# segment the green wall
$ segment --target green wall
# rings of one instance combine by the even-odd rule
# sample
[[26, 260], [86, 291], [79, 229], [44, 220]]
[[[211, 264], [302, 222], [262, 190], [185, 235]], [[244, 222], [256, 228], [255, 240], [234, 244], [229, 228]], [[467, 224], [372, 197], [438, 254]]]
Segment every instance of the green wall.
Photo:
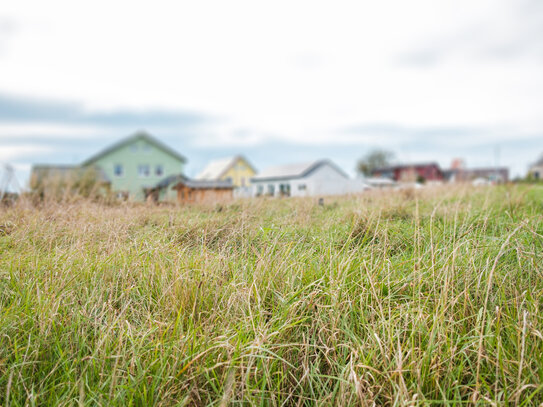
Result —
[[[111, 182], [111, 190], [118, 192], [128, 192], [129, 199], [140, 201], [144, 199], [143, 187], [152, 187], [167, 176], [179, 174], [183, 172], [183, 162], [172, 155], [159, 148], [154, 144], [144, 139], [137, 139], [112, 151], [96, 160], [91, 164], [101, 168]], [[175, 200], [175, 192], [170, 187], [166, 192], [161, 194], [161, 200]], [[143, 176], [138, 173], [138, 167], [141, 165], [149, 165], [149, 176]], [[116, 175], [114, 171], [116, 165], [122, 165], [123, 173], [121, 176]], [[156, 168], [161, 164], [163, 171], [161, 175], [157, 175]]]

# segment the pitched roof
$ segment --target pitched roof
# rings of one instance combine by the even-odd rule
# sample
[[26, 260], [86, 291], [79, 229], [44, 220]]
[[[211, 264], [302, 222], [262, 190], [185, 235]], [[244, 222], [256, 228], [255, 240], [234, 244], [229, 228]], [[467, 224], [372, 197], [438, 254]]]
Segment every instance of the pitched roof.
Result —
[[[32, 166], [31, 174], [39, 179], [46, 177], [58, 177], [62, 178], [70, 176], [74, 176], [82, 174], [87, 170], [77, 165], [62, 164], [58, 165], [52, 164], [36, 164]], [[95, 168], [98, 181], [103, 182], [111, 182], [107, 176], [101, 168]]]
[[280, 179], [301, 178], [306, 176], [318, 168], [324, 165], [330, 165], [332, 167], [346, 178], [348, 178], [347, 174], [332, 162], [326, 159], [309, 162], [292, 164], [272, 167], [266, 169], [256, 176], [251, 179], [254, 180], [263, 180]]
[[416, 162], [414, 163], [394, 164], [382, 167], [375, 168], [372, 172], [376, 172], [391, 171], [396, 169], [415, 168], [434, 166], [440, 168], [438, 163], [436, 162]]
[[174, 174], [176, 175], [171, 175], [164, 178], [156, 184], [153, 188], [154, 189], [158, 189], [165, 188], [172, 184], [173, 183], [177, 183], [188, 179], [185, 175], [181, 174]]
[[172, 188], [176, 189], [183, 185], [187, 186], [188, 188], [197, 189], [233, 189], [233, 183], [229, 180], [225, 181], [219, 180], [192, 180], [185, 178], [176, 183]]
[[543, 166], [543, 154], [541, 154], [541, 155], [537, 161], [532, 164], [532, 167], [539, 166]]
[[139, 140], [144, 140], [153, 145], [157, 148], [172, 156], [176, 158], [180, 161], [184, 163], [187, 161], [185, 157], [180, 154], [149, 134], [145, 132], [138, 132], [121, 140], [115, 143], [94, 155], [89, 158], [82, 163], [81, 166], [86, 166], [91, 164], [108, 154], [133, 142]]
[[174, 174], [166, 177], [153, 186], [148, 188], [150, 191], [155, 190], [159, 190], [168, 187], [173, 184], [172, 189], [175, 189], [181, 185], [184, 185], [190, 188], [195, 189], [229, 189], [233, 188], [233, 183], [229, 180], [225, 181], [215, 180], [194, 180], [189, 178], [183, 174]]
[[75, 169], [78, 168], [78, 165], [62, 164], [36, 164], [32, 165], [32, 171], [41, 171], [62, 172], [67, 172]]
[[218, 179], [225, 174], [228, 170], [234, 166], [237, 161], [242, 160], [255, 172], [256, 172], [255, 168], [249, 163], [247, 159], [240, 155], [236, 155], [238, 156], [227, 157], [211, 161], [207, 165], [195, 178], [198, 180], [214, 180]]

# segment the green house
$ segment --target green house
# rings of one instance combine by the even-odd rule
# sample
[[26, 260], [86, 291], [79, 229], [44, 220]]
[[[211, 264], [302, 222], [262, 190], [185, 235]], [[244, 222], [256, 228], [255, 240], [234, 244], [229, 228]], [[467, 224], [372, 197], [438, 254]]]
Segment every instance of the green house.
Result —
[[167, 200], [176, 201], [176, 192], [171, 189], [169, 183], [164, 181], [175, 179], [183, 173], [186, 158], [145, 132], [139, 132], [131, 136], [121, 140], [89, 158], [78, 166], [53, 166], [35, 165], [32, 170], [31, 179], [48, 177], [56, 175], [65, 178], [79, 171], [94, 168], [99, 172], [102, 183], [109, 185], [109, 189], [119, 197], [137, 201], [144, 201], [148, 196], [150, 191], [154, 191], [154, 199], [162, 201]]
[[[141, 201], [145, 199], [148, 190], [152, 189], [161, 181], [169, 176], [182, 174], [186, 158], [145, 132], [139, 132], [112, 145], [84, 161], [80, 166], [84, 167], [95, 166], [101, 170], [110, 182], [110, 188], [120, 196], [124, 196], [130, 199]], [[165, 187], [161, 192], [160, 200], [175, 200], [175, 191]]]

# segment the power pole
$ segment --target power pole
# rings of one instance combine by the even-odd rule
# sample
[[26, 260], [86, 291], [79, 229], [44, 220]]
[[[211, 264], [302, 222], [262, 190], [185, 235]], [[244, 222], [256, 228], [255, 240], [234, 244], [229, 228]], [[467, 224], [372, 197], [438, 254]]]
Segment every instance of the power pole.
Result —
[[495, 163], [494, 180], [497, 184], [499, 181], [500, 175], [499, 168], [500, 152], [500, 148], [498, 144], [497, 146], [496, 144], [494, 154], [495, 152]]

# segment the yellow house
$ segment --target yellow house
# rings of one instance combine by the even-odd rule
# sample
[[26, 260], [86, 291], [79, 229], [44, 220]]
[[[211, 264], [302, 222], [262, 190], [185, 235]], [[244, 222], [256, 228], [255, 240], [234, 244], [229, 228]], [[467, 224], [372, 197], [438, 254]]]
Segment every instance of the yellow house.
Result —
[[256, 170], [248, 161], [245, 157], [239, 155], [237, 156], [224, 158], [212, 161], [208, 164], [200, 174], [196, 176], [197, 180], [231, 181], [234, 187], [248, 187], [250, 184], [250, 179], [256, 175]]

